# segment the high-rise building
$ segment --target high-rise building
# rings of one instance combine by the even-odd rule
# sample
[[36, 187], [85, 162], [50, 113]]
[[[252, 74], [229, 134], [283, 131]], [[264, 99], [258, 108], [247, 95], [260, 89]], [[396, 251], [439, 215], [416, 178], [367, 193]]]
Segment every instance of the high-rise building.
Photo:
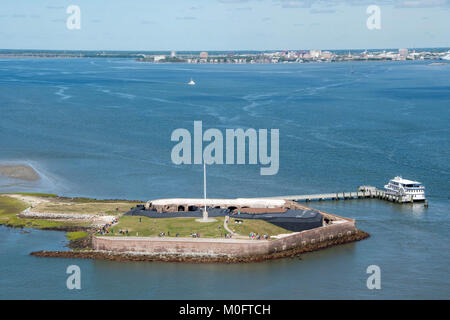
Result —
[[208, 58], [208, 52], [201, 52], [200, 54], [200, 58]]
[[407, 57], [408, 55], [408, 49], [404, 48], [402, 48], [397, 51], [399, 51], [399, 55], [402, 57]]

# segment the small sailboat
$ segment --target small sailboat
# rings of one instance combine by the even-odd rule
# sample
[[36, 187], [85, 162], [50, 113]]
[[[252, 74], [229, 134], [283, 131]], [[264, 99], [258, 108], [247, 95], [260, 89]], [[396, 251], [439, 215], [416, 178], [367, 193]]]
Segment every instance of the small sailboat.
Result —
[[188, 83], [188, 85], [194, 85], [197, 84], [193, 81], [192, 77]]

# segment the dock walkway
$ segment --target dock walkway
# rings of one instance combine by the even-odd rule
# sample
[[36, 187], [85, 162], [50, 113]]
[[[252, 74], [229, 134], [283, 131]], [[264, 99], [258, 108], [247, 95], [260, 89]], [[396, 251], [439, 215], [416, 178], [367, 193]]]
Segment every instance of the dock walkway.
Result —
[[288, 195], [284, 196], [264, 197], [270, 199], [300, 201], [308, 202], [311, 201], [339, 200], [364, 199], [376, 199], [385, 200], [398, 203], [408, 203], [413, 202], [408, 199], [406, 199], [401, 196], [394, 195], [387, 192], [383, 190], [380, 190], [375, 187], [369, 186], [362, 186], [358, 188], [358, 191], [352, 192], [340, 192], [320, 194], [300, 195]]

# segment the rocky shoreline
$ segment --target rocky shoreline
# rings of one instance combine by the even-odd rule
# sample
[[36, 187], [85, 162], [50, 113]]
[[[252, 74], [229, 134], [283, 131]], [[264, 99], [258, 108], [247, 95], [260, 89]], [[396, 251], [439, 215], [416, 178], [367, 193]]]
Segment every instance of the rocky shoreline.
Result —
[[242, 257], [220, 256], [200, 256], [178, 255], [153, 255], [109, 252], [86, 250], [89, 246], [90, 237], [79, 239], [70, 244], [69, 247], [76, 249], [83, 249], [76, 251], [39, 251], [30, 253], [30, 255], [40, 257], [74, 258], [87, 259], [95, 259], [115, 261], [135, 261], [191, 263], [244, 263], [259, 262], [276, 259], [287, 258], [298, 258], [300, 254], [319, 250], [338, 245], [359, 241], [370, 237], [369, 234], [361, 230], [357, 230], [355, 234], [331, 240], [326, 240], [315, 244], [311, 244], [279, 252], [263, 255], [248, 256]]

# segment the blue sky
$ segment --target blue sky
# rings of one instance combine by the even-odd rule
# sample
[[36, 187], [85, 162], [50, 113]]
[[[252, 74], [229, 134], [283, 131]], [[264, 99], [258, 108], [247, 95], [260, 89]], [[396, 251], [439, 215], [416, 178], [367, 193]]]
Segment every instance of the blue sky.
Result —
[[[429, 47], [450, 47], [450, 0], [341, 0], [191, 0], [175, 0], [169, 1], [149, 0], [2, 0], [0, 8], [0, 49], [120, 50], [261, 50], [284, 49], [319, 49]], [[381, 30], [369, 30], [366, 26], [366, 7], [372, 3], [381, 7]], [[78, 5], [81, 10], [81, 30], [69, 30], [66, 26], [67, 15], [66, 8], [70, 5]]]

